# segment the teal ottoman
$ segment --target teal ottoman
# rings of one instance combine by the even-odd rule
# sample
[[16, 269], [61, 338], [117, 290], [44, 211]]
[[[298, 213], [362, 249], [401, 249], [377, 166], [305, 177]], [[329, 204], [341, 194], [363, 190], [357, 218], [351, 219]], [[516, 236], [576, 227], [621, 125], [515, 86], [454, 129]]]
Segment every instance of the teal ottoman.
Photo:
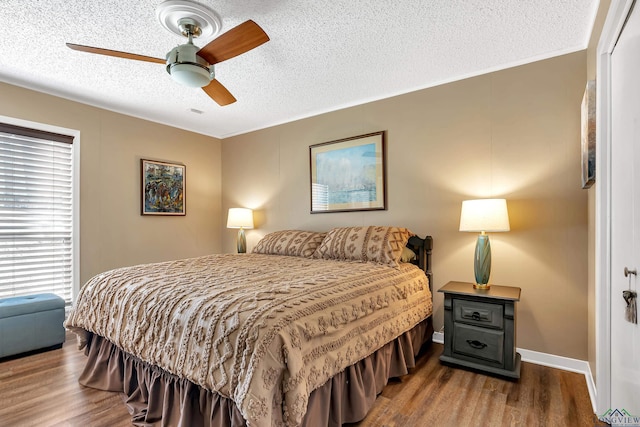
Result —
[[65, 330], [63, 324], [65, 317], [65, 301], [55, 294], [38, 294], [25, 296], [0, 299], [0, 358], [31, 351], [55, 346], [59, 348], [65, 340]]

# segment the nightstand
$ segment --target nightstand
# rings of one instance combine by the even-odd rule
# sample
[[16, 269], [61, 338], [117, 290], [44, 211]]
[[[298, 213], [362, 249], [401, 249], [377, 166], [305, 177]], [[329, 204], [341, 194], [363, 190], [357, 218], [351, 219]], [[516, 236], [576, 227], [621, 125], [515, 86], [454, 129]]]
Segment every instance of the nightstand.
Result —
[[520, 300], [521, 289], [517, 287], [491, 285], [487, 290], [474, 289], [473, 284], [465, 282], [450, 282], [438, 290], [445, 295], [444, 308], [445, 341], [443, 354], [439, 357], [443, 363], [471, 368], [506, 377], [520, 378], [521, 356], [516, 351], [516, 302]]

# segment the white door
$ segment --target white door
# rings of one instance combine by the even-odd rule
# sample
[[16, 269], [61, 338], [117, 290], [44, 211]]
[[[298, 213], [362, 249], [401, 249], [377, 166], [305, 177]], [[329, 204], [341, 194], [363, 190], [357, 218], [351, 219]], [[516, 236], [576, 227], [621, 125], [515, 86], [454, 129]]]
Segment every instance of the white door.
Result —
[[624, 268], [640, 271], [640, 4], [636, 3], [611, 56], [611, 115], [612, 119], [611, 138], [611, 278], [611, 409], [625, 410], [631, 415], [640, 416], [640, 325], [625, 321], [625, 303], [622, 290], [640, 291], [638, 275], [624, 276]]

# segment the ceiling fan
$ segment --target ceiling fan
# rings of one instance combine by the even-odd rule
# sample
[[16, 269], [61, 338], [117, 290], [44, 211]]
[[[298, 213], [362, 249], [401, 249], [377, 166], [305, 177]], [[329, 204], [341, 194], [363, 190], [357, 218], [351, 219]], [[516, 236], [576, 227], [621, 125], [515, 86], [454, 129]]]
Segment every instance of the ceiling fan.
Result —
[[223, 34], [201, 48], [193, 44], [193, 38], [202, 35], [204, 28], [207, 35], [214, 35], [220, 27], [220, 22], [216, 15], [202, 5], [185, 0], [169, 0], [160, 4], [156, 13], [163, 26], [170, 31], [187, 37], [187, 43], [177, 46], [167, 53], [166, 60], [149, 56], [69, 43], [65, 44], [73, 50], [103, 55], [148, 62], [166, 64], [166, 69], [173, 79], [184, 85], [192, 87], [201, 87], [208, 96], [221, 106], [236, 102], [236, 98], [215, 78], [214, 65], [249, 51], [268, 41], [269, 37], [260, 26], [250, 19]]

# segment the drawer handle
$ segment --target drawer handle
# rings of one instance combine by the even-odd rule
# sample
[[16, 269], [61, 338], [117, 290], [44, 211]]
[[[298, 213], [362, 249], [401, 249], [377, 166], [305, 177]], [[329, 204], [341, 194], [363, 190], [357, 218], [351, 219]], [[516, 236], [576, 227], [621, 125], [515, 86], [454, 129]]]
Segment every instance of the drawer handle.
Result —
[[488, 346], [486, 344], [476, 340], [466, 340], [467, 342], [472, 348], [477, 349], [483, 349]]
[[477, 312], [473, 312], [471, 317], [472, 317], [473, 320], [480, 321], [481, 319], [481, 318], [480, 314], [476, 311]]

